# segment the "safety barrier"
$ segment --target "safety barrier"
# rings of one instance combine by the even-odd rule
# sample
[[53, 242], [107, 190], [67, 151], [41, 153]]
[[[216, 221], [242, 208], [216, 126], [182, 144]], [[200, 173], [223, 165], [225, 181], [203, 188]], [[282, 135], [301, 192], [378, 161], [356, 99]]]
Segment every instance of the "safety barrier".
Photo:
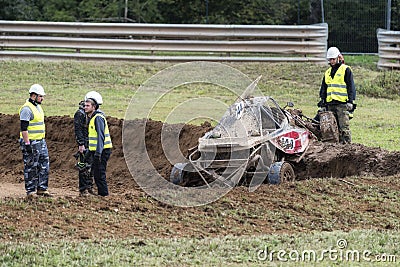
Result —
[[327, 43], [328, 31], [327, 24], [306, 25], [298, 26], [268, 25], [225, 25], [185, 24], [147, 24], [125, 23], [81, 23], [57, 22], [4, 21], [0, 21], [0, 57], [34, 57], [57, 58], [92, 59], [133, 60], [154, 61], [187, 61], [198, 60], [221, 61], [269, 61], [280, 62], [285, 61], [314, 62], [325, 62], [325, 55]]
[[391, 31], [383, 29], [377, 29], [378, 48], [378, 52], [379, 56], [378, 67], [380, 69], [400, 69], [400, 31]]

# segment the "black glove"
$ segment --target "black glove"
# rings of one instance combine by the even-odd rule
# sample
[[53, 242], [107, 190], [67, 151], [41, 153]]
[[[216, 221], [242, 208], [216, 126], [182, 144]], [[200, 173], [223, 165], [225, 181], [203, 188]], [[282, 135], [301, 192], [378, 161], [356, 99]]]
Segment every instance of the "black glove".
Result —
[[25, 149], [26, 153], [31, 154], [33, 153], [32, 146], [29, 144], [25, 144]]
[[321, 108], [322, 107], [326, 107], [326, 104], [324, 100], [320, 100], [317, 104], [318, 105], [316, 106]]

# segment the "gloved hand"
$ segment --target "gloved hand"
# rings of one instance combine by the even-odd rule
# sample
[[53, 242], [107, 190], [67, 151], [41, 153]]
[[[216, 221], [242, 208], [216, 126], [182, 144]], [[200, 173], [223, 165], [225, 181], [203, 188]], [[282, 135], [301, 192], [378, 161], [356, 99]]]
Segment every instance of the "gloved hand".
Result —
[[98, 163], [101, 163], [101, 154], [97, 153], [95, 153], [94, 157], [94, 161]]
[[347, 112], [348, 111], [354, 110], [353, 109], [353, 104], [349, 102], [350, 103], [346, 103]]
[[321, 99], [317, 104], [317, 107], [326, 107], [326, 105], [325, 101]]
[[25, 144], [25, 149], [26, 153], [31, 154], [33, 153], [32, 146], [29, 144]]

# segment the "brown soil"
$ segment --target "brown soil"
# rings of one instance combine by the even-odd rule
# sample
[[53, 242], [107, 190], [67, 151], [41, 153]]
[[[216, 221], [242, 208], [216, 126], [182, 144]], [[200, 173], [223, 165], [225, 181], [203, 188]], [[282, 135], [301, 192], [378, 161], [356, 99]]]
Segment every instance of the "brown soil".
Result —
[[[16, 239], [23, 238], [25, 232], [34, 227], [42, 230], [38, 238], [48, 235], [60, 238], [142, 237], [175, 236], [192, 236], [197, 237], [226, 234], [239, 235], [250, 235], [262, 233], [341, 229], [346, 230], [354, 228], [386, 228], [393, 229], [393, 223], [389, 220], [377, 220], [373, 218], [381, 218], [393, 217], [393, 209], [379, 209], [366, 200], [362, 196], [372, 194], [367, 188], [374, 188], [382, 193], [388, 194], [399, 191], [400, 152], [391, 152], [378, 148], [366, 147], [360, 144], [343, 145], [315, 142], [311, 145], [302, 161], [296, 166], [297, 182], [275, 186], [263, 185], [253, 193], [249, 193], [246, 187], [240, 186], [215, 203], [195, 208], [177, 208], [160, 203], [145, 194], [136, 184], [125, 163], [122, 146], [122, 120], [109, 117], [108, 122], [113, 142], [113, 152], [108, 164], [107, 177], [111, 195], [107, 198], [90, 197], [86, 198], [78, 197], [76, 161], [73, 155], [77, 149], [74, 136], [72, 117], [46, 117], [47, 134], [46, 138], [50, 156], [50, 171], [49, 190], [56, 196], [52, 200], [38, 199], [27, 201], [24, 196], [22, 155], [18, 146], [19, 122], [18, 116], [0, 114], [0, 121], [2, 128], [0, 137], [2, 145], [0, 160], [1, 171], [0, 180], [0, 239]], [[154, 166], [165, 177], [167, 178], [172, 167], [162, 152], [160, 134], [162, 122], [148, 120], [146, 131], [147, 150]], [[210, 129], [210, 125], [206, 123], [201, 126], [184, 125], [180, 135], [180, 147], [183, 152], [197, 144], [198, 138]], [[329, 196], [339, 203], [338, 210], [333, 210], [323, 214], [317, 208], [324, 204], [324, 199], [315, 196]], [[319, 179], [308, 179], [323, 177], [336, 178], [324, 183]], [[340, 220], [340, 224], [328, 225], [325, 220]], [[284, 219], [288, 212], [296, 216]], [[280, 221], [270, 216], [274, 211]], [[340, 178], [354, 176], [349, 181]], [[170, 127], [180, 127], [183, 125], [170, 125]], [[327, 216], [323, 221], [320, 216]], [[140, 172], [134, 175], [144, 175]], [[144, 123], [138, 119], [137, 123]]]

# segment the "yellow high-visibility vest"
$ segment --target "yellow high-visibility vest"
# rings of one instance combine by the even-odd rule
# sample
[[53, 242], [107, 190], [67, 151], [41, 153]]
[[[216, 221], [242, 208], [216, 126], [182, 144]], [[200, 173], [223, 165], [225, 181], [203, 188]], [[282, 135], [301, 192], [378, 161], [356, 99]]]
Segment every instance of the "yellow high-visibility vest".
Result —
[[[29, 121], [29, 124], [27, 129], [28, 131], [28, 136], [30, 140], [40, 140], [45, 138], [45, 128], [44, 117], [44, 113], [40, 105], [34, 106], [28, 99], [20, 109], [19, 112], [20, 115], [23, 107], [29, 107], [33, 114], [33, 120]], [[20, 132], [20, 138], [22, 138], [22, 132]]]
[[95, 128], [95, 119], [98, 115], [99, 116], [103, 118], [105, 122], [105, 130], [104, 134], [105, 136], [104, 145], [104, 149], [108, 148], [112, 148], [112, 144], [108, 126], [107, 122], [105, 118], [102, 114], [98, 113], [95, 116], [90, 119], [88, 130], [89, 146], [89, 151], [96, 151], [98, 134]]
[[327, 93], [326, 102], [328, 103], [332, 101], [333, 100], [337, 100], [337, 101], [346, 103], [348, 99], [347, 88], [344, 79], [346, 69], [350, 67], [343, 64], [338, 68], [333, 78], [330, 76], [331, 70], [333, 68], [329, 68], [325, 73], [325, 82], [327, 85]]

